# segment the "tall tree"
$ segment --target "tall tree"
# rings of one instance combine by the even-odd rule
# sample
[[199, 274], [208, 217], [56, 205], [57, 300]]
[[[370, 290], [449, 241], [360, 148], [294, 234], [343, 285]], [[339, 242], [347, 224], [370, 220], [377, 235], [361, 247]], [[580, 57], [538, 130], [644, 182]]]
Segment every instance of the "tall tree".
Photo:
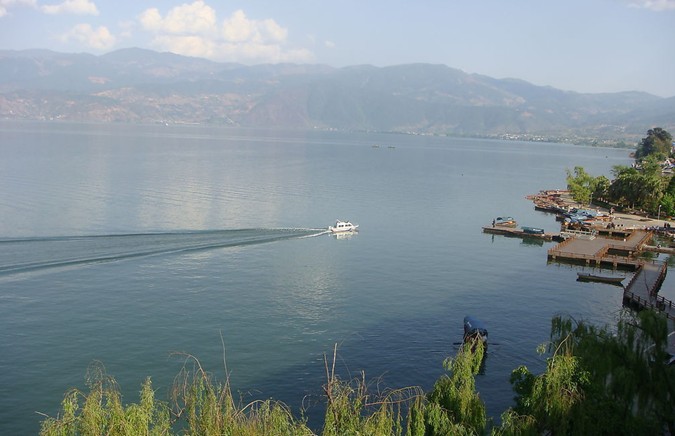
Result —
[[636, 152], [636, 159], [640, 160], [650, 155], [655, 155], [662, 159], [669, 156], [671, 154], [673, 138], [671, 134], [665, 130], [659, 127], [648, 130], [647, 135], [638, 145]]
[[633, 207], [643, 209], [655, 213], [664, 195], [669, 180], [661, 175], [661, 166], [656, 155], [649, 155], [643, 160], [641, 169], [633, 167], [621, 166], [616, 166], [612, 169], [615, 178], [608, 190], [610, 198], [615, 202]]
[[575, 201], [583, 204], [590, 203], [592, 194], [594, 191], [595, 185], [593, 177], [585, 171], [583, 167], [576, 166], [573, 172], [567, 169], [567, 186], [571, 193], [571, 194]]

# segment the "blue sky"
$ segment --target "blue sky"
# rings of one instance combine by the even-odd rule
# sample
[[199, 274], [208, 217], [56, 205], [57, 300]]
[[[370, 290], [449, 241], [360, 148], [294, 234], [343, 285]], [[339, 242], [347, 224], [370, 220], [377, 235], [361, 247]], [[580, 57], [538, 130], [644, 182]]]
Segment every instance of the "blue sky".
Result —
[[665, 97], [675, 96], [675, 0], [366, 0], [135, 0], [0, 0], [0, 49], [45, 48], [62, 52], [83, 52], [101, 54], [127, 47], [139, 47], [222, 61], [249, 64], [286, 62], [326, 64], [337, 67], [365, 64], [384, 66], [412, 63], [435, 63], [497, 78], [518, 78], [537, 84], [578, 92], [610, 92], [638, 90]]

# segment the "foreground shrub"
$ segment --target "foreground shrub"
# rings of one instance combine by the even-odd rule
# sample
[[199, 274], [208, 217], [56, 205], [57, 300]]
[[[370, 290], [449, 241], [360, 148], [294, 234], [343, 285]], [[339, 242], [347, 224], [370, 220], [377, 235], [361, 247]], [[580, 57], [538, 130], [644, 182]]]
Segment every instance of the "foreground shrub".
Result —
[[47, 436], [93, 435], [164, 435], [169, 433], [171, 424], [169, 406], [165, 403], [156, 401], [150, 378], [146, 379], [141, 388], [139, 404], [133, 404], [123, 407], [119, 389], [114, 379], [106, 374], [101, 362], [95, 362], [88, 370], [86, 380], [90, 391], [87, 395], [76, 389], [72, 389], [66, 394], [62, 404], [62, 411], [59, 418], [48, 418], [43, 421], [40, 434]]
[[[146, 380], [141, 389], [139, 404], [122, 405], [120, 392], [113, 378], [107, 375], [100, 363], [92, 365], [87, 376], [88, 394], [74, 389], [66, 393], [59, 417], [44, 419], [41, 434], [46, 436], [95, 435], [168, 435], [176, 433], [192, 435], [229, 435], [246, 436], [269, 435], [308, 436], [314, 434], [307, 426], [304, 419], [296, 419], [284, 404], [271, 400], [257, 401], [241, 406], [235, 403], [229, 384], [216, 382], [201, 366], [196, 358], [187, 355], [186, 363], [174, 382], [171, 397], [171, 405], [155, 400], [150, 379]], [[418, 436], [442, 434], [480, 434], [485, 428], [485, 408], [475, 392], [474, 376], [478, 371], [483, 354], [482, 346], [477, 353], [465, 346], [455, 358], [447, 360], [445, 364], [450, 373], [439, 380], [430, 394], [425, 396], [423, 391], [416, 387], [370, 393], [363, 373], [361, 378], [343, 382], [335, 373], [336, 347], [330, 367], [326, 358], [326, 383], [324, 387], [326, 407], [322, 436], [375, 435], [403, 435]]]
[[[582, 434], [675, 434], [675, 366], [668, 364], [666, 319], [654, 312], [644, 311], [637, 317], [624, 316], [614, 329], [596, 327], [569, 319], [553, 318], [550, 343], [540, 349], [550, 354], [545, 372], [535, 376], [524, 365], [513, 371], [511, 379], [516, 395], [515, 406], [503, 413], [501, 425], [493, 429], [487, 419], [485, 406], [476, 391], [475, 376], [479, 373], [485, 351], [481, 343], [463, 345], [454, 358], [449, 358], [443, 363], [448, 372], [439, 378], [426, 396], [418, 387], [370, 393], [363, 373], [359, 379], [343, 381], [335, 373], [336, 347], [331, 365], [325, 358], [326, 383], [323, 387], [326, 401], [326, 410], [321, 434], [325, 436], [376, 435], [412, 436], [493, 434], [501, 435]], [[243, 406], [235, 403], [228, 382], [219, 383], [206, 373], [194, 357], [187, 356], [186, 363], [174, 382], [170, 403], [157, 401], [149, 378], [142, 384], [139, 404], [123, 405], [118, 387], [100, 363], [92, 364], [87, 373], [88, 394], [75, 389], [67, 392], [62, 403], [62, 409], [56, 418], [47, 417], [42, 424], [41, 435], [168, 435], [172, 434], [253, 436], [264, 435], [313, 436], [304, 419], [296, 419], [284, 404], [271, 400], [252, 402]]]

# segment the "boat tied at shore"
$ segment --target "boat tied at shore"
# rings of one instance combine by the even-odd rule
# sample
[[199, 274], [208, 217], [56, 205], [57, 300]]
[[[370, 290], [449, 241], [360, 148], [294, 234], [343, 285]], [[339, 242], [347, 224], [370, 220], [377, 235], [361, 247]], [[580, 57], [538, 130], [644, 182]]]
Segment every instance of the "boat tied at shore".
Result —
[[622, 282], [624, 279], [624, 277], [602, 276], [586, 273], [578, 272], [577, 281], [586, 282], [597, 282], [615, 285], [618, 286], [623, 286]]
[[516, 221], [513, 217], [509, 216], [500, 216], [493, 219], [492, 223], [493, 227], [514, 227], [518, 226]]

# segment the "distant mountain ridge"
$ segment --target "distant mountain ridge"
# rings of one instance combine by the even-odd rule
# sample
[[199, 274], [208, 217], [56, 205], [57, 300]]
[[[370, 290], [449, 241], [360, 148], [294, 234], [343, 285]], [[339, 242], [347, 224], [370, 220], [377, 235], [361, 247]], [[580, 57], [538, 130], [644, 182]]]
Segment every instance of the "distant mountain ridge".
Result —
[[675, 131], [675, 98], [663, 98], [641, 92], [627, 92], [603, 94], [583, 94], [534, 85], [521, 80], [499, 79], [468, 73], [442, 65], [412, 64], [387, 67], [359, 66], [336, 68], [320, 65], [273, 64], [250, 66], [232, 63], [220, 63], [168, 53], [132, 48], [97, 56], [86, 54], [66, 54], [44, 50], [0, 51], [0, 118], [110, 122], [212, 123], [252, 127], [307, 128], [536, 139], [575, 138], [581, 141], [630, 141], [643, 136], [647, 129], [656, 126]]

